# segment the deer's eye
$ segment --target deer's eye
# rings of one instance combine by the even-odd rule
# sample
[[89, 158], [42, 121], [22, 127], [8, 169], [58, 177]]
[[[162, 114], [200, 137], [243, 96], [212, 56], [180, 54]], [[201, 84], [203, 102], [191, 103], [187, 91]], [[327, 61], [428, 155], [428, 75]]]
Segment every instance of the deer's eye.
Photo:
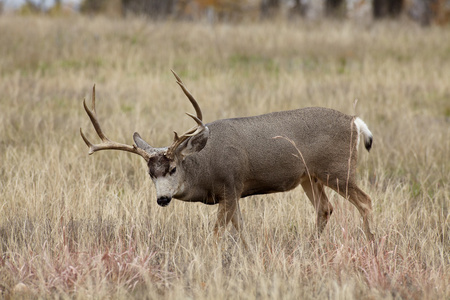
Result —
[[173, 175], [176, 171], [176, 167], [172, 168], [169, 172], [169, 175]]

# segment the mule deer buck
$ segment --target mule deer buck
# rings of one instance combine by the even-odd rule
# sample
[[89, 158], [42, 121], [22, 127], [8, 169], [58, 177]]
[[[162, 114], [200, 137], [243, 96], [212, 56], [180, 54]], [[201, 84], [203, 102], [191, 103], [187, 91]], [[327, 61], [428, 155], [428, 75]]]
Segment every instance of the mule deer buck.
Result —
[[[365, 235], [371, 241], [375, 239], [370, 230], [369, 219], [371, 212], [371, 199], [355, 184], [355, 173], [360, 133], [364, 136], [365, 148], [370, 151], [372, 143], [372, 135], [367, 126], [360, 118], [344, 114], [335, 110], [317, 107], [270, 113], [258, 116], [218, 120], [207, 124], [203, 123], [201, 109], [178, 75], [172, 71], [179, 85], [195, 109], [197, 115], [187, 114], [198, 124], [180, 136], [176, 132], [173, 143], [169, 147], [155, 148], [146, 143], [136, 131], [133, 136], [135, 145], [126, 145], [109, 140], [102, 131], [95, 110], [95, 85], [92, 94], [92, 110], [83, 102], [86, 111], [102, 143], [93, 145], [80, 130], [81, 136], [89, 148], [89, 154], [102, 150], [120, 150], [138, 154], [145, 159], [149, 169], [149, 174], [156, 187], [157, 203], [161, 206], [167, 206], [173, 198], [189, 202], [201, 202], [207, 204], [218, 204], [218, 214], [214, 231], [219, 237], [230, 221], [240, 234], [243, 228], [243, 223], [239, 206], [239, 199], [252, 195], [287, 191], [301, 185], [315, 208], [317, 215], [317, 235], [322, 232], [333, 210], [324, 190], [326, 185], [354, 204], [362, 216]], [[243, 246], [247, 247], [242, 235]]]

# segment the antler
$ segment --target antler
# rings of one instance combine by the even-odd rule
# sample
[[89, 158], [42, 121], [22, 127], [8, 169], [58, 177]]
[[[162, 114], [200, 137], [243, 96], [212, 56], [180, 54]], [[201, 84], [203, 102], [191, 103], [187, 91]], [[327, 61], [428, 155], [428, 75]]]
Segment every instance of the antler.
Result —
[[194, 97], [192, 95], [187, 89], [179, 76], [171, 69], [172, 74], [173, 73], [177, 80], [177, 84], [179, 84], [183, 91], [190, 101], [194, 107], [195, 110], [198, 118], [202, 121], [202, 113], [200, 108]]
[[167, 158], [173, 159], [175, 154], [176, 149], [186, 140], [191, 137], [196, 135], [204, 131], [206, 127], [202, 121], [202, 113], [200, 108], [194, 97], [192, 95], [187, 89], [179, 76], [172, 70], [171, 70], [177, 80], [178, 85], [179, 85], [192, 104], [196, 112], [196, 116], [189, 113], [185, 113], [192, 118], [197, 122], [197, 125], [192, 128], [186, 132], [180, 137], [178, 135], [175, 131], [174, 134], [174, 140], [171, 146], [169, 146], [165, 154]]
[[126, 151], [137, 154], [143, 157], [148, 162], [151, 156], [144, 150], [139, 148], [135, 145], [131, 146], [132, 145], [123, 144], [112, 141], [108, 139], [101, 129], [100, 124], [97, 118], [95, 107], [95, 86], [94, 84], [92, 95], [92, 110], [89, 109], [86, 104], [85, 99], [83, 101], [84, 108], [90, 119], [98, 135], [103, 142], [99, 144], [92, 144], [85, 136], [80, 127], [80, 133], [84, 141], [89, 148], [89, 155], [90, 155], [97, 151], [104, 150], [119, 150]]

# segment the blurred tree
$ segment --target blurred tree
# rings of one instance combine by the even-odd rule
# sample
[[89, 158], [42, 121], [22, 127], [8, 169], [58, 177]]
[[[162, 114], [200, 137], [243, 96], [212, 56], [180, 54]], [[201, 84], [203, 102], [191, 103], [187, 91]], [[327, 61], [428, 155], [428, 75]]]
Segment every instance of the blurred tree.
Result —
[[404, 2], [403, 0], [373, 0], [373, 15], [375, 19], [378, 19], [388, 17], [392, 17], [394, 18], [399, 16], [403, 10]]
[[42, 5], [37, 2], [30, 0], [26, 0], [24, 4], [21, 6], [19, 10], [20, 14], [24, 15], [33, 14], [37, 14], [42, 12]]
[[149, 16], [153, 18], [164, 18], [173, 13], [174, 11], [174, 6], [177, 1], [175, 0], [163, 0], [165, 1], [159, 0], [122, 0], [123, 8], [125, 13], [130, 13], [138, 15], [145, 15]]
[[408, 8], [408, 12], [411, 17], [423, 25], [426, 26], [434, 23], [442, 25], [446, 24], [450, 22], [450, 0], [412, 0]]
[[261, 10], [261, 17], [264, 18], [270, 18], [275, 16], [279, 14], [281, 4], [281, 0], [261, 0], [260, 8]]
[[259, 14], [259, 0], [178, 0], [175, 6], [175, 14], [177, 18], [197, 19], [204, 18], [211, 22], [215, 20], [228, 20], [226, 21], [234, 20], [251, 19], [255, 20]]
[[105, 14], [109, 16], [123, 16], [123, 11], [122, 0], [83, 0], [80, 6], [80, 10], [82, 13], [95, 14], [101, 14], [99, 13]]
[[450, 21], [450, 0], [435, 0], [437, 1], [432, 1], [431, 5], [431, 9], [433, 16], [434, 14], [434, 19], [437, 24], [442, 25], [448, 24]]
[[308, 6], [304, 1], [300, 0], [294, 0], [293, 3], [293, 4], [289, 11], [289, 15], [290, 17], [295, 16], [299, 16], [303, 17], [306, 16], [307, 12]]
[[83, 0], [80, 6], [80, 11], [83, 13], [99, 13], [104, 11], [107, 3], [107, 0]]
[[326, 0], [325, 3], [325, 12], [326, 16], [337, 17], [346, 17], [346, 1], [342, 0]]

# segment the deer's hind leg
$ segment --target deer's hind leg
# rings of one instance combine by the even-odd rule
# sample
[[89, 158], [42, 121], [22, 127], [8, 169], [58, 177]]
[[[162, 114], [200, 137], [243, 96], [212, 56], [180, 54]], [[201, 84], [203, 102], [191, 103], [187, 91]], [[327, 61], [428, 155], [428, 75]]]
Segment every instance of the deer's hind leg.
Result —
[[234, 228], [235, 228], [239, 235], [241, 241], [246, 251], [247, 250], [249, 249], [248, 246], [246, 239], [244, 235], [244, 225], [240, 209], [238, 199], [237, 202], [237, 208], [235, 212], [232, 216], [231, 221]]
[[[364, 230], [366, 236], [369, 241], [374, 241], [374, 236], [370, 229], [370, 221], [372, 209], [371, 198], [365, 193], [355, 185], [348, 187], [348, 198], [351, 203], [357, 208], [363, 218], [363, 222]], [[345, 193], [341, 195], [345, 197]]]
[[347, 199], [357, 208], [361, 215], [363, 219], [363, 225], [364, 231], [366, 236], [369, 241], [374, 241], [374, 236], [370, 229], [370, 222], [372, 209], [372, 205], [371, 198], [365, 193], [355, 184], [353, 179], [351, 177], [348, 181], [344, 180], [340, 181], [339, 180], [333, 181], [328, 181], [327, 186], [331, 188], [337, 192], [343, 197]]
[[307, 177], [301, 181], [301, 185], [310, 201], [314, 207], [317, 214], [316, 226], [317, 232], [317, 236], [320, 236], [328, 221], [333, 211], [333, 207], [329, 201], [327, 195], [325, 194], [323, 182], [314, 177], [311, 178]]

